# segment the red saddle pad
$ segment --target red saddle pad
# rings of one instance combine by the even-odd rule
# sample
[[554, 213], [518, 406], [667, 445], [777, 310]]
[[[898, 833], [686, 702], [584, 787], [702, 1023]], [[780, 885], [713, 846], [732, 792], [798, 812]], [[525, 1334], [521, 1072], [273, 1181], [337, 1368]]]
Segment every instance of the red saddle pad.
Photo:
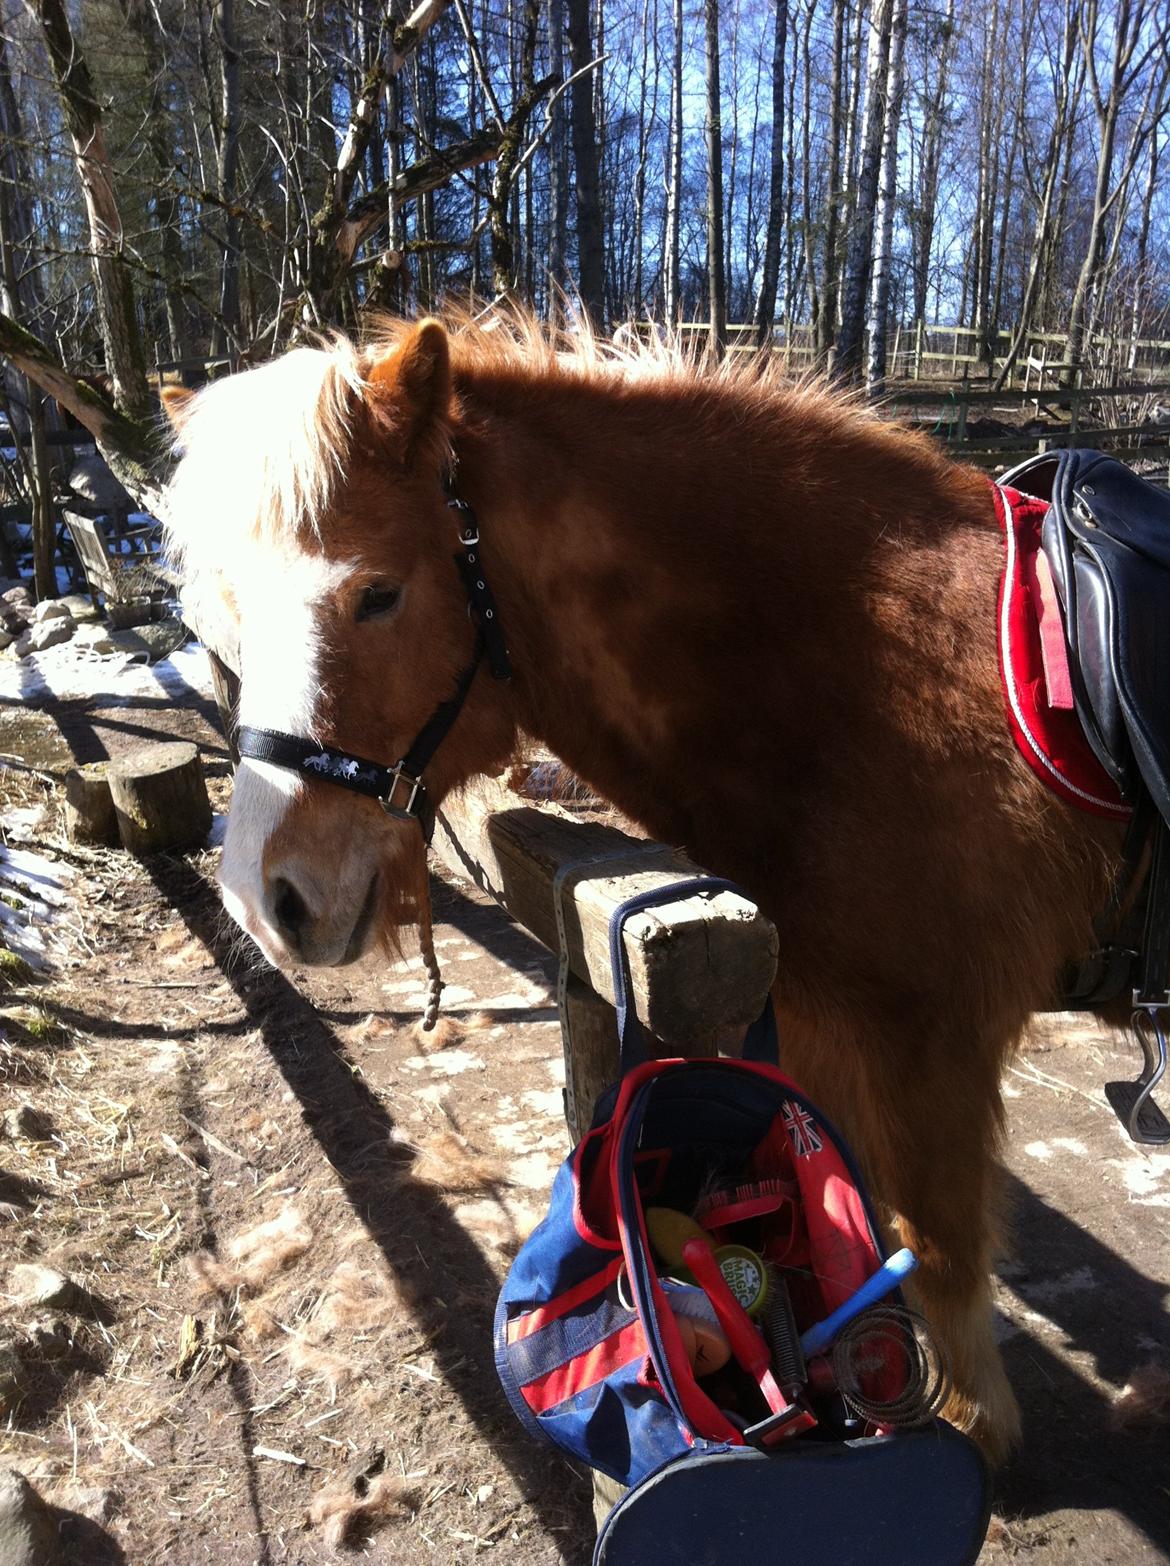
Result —
[[1004, 532], [1006, 556], [999, 597], [998, 620], [999, 661], [1010, 727], [1021, 754], [1038, 777], [1068, 803], [1092, 813], [1125, 820], [1131, 811], [1089, 747], [1074, 709], [1059, 604], [1040, 544], [1041, 528], [1049, 504], [1004, 485], [992, 485], [997, 515]]

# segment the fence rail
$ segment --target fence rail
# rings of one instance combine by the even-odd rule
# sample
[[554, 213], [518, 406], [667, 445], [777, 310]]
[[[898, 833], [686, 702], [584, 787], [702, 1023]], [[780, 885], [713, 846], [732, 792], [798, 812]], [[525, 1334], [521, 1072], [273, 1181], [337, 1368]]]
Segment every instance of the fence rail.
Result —
[[[888, 380], [929, 380], [931, 367], [949, 366], [949, 374], [942, 379], [967, 380], [977, 376], [992, 380], [999, 374], [1011, 351], [1016, 329], [999, 329], [985, 340], [991, 356], [977, 351], [982, 334], [972, 327], [921, 321], [896, 326], [887, 364]], [[1139, 337], [1114, 338], [1095, 333], [1085, 341], [1085, 356], [1091, 368], [1095, 360], [1134, 375], [1143, 366], [1151, 371], [1170, 371], [1170, 339]], [[1025, 390], [1034, 378], [1042, 390], [1046, 378], [1053, 384], [1071, 372], [1072, 366], [1058, 356], [1049, 356], [1049, 346], [1065, 348], [1067, 334], [1029, 331], [1021, 342], [1013, 373]], [[784, 321], [774, 326], [770, 348], [790, 366], [805, 368], [817, 360], [811, 324]], [[756, 327], [749, 323], [728, 323], [727, 331], [729, 353], [757, 352]], [[682, 338], [707, 336], [710, 328], [706, 321], [680, 322], [677, 329]], [[657, 329], [653, 322], [638, 322], [635, 329], [648, 333]]]

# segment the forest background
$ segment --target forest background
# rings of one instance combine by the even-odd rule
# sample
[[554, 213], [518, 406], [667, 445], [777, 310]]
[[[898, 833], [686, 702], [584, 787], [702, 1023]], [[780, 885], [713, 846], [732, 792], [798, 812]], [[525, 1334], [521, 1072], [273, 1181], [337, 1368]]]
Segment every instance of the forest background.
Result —
[[1146, 341], [1164, 336], [1170, 299], [1166, 138], [1170, 103], [1170, 0], [564, 0], [424, 0], [415, 8], [360, 0], [0, 0], [0, 338], [8, 412], [17, 423], [50, 392], [105, 443], [134, 492], [149, 500], [158, 454], [152, 379], [254, 362], [323, 327], [359, 328], [371, 310], [425, 311], [452, 297], [481, 305], [510, 294], [543, 315], [587, 313], [602, 330], [629, 321], [702, 321], [713, 354], [725, 351], [729, 321], [875, 393], [884, 387], [892, 338], [938, 320], [969, 328], [978, 368], [1004, 382], [1038, 333], [1060, 339], [1052, 354], [1071, 383], [1108, 358], [1110, 371], [1136, 369]]

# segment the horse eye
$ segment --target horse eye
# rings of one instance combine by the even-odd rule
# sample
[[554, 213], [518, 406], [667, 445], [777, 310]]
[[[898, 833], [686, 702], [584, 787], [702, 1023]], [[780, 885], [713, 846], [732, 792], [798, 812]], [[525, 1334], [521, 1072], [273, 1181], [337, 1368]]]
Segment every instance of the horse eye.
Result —
[[401, 597], [401, 588], [383, 584], [374, 584], [364, 588], [357, 608], [356, 619], [362, 621], [388, 614], [397, 607]]

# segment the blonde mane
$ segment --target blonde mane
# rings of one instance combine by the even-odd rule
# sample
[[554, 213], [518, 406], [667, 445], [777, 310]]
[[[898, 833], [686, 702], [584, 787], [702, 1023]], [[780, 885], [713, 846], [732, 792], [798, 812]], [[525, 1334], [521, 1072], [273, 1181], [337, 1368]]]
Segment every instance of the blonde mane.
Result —
[[[299, 347], [256, 369], [212, 383], [195, 396], [183, 424], [181, 460], [172, 479], [166, 520], [169, 554], [188, 581], [205, 572], [218, 574], [241, 542], [250, 540], [279, 549], [295, 542], [319, 540], [335, 484], [344, 473], [351, 448], [354, 415], [364, 393], [369, 367], [406, 340], [416, 323], [399, 318], [375, 319], [361, 344], [337, 333], [314, 346]], [[582, 316], [570, 325], [551, 326], [520, 307], [503, 307], [483, 317], [450, 307], [439, 316], [450, 335], [453, 378], [479, 374], [500, 377], [578, 378], [620, 386], [652, 380], [685, 389], [707, 384], [751, 402], [770, 404], [779, 415], [818, 421], [828, 435], [844, 423], [869, 425], [905, 442], [908, 435], [879, 419], [873, 408], [814, 374], [794, 377], [767, 352], [733, 354], [712, 366], [700, 335], [620, 326], [613, 339], [602, 339]], [[928, 443], [909, 438], [923, 457]]]

